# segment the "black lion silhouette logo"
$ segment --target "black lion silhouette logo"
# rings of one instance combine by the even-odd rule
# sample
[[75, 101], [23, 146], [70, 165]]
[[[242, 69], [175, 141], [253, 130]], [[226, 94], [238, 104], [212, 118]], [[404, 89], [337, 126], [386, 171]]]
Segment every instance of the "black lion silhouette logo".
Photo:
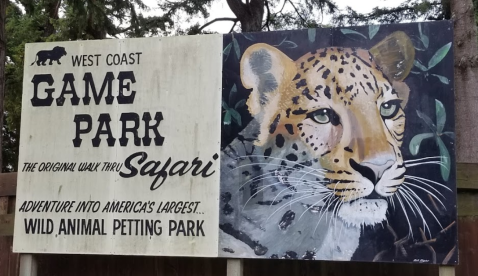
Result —
[[53, 65], [53, 61], [57, 61], [57, 64], [61, 64], [60, 61], [61, 57], [66, 55], [67, 53], [64, 47], [57, 46], [50, 50], [43, 50], [39, 51], [36, 55], [35, 61], [31, 64], [31, 66], [35, 64], [36, 61], [38, 67], [40, 64], [45, 67], [47, 60], [50, 60], [49, 65]]

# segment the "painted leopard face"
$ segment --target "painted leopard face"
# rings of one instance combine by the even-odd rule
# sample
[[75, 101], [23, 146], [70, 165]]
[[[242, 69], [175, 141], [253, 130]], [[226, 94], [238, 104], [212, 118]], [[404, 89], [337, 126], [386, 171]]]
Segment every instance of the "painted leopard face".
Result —
[[[405, 128], [405, 115], [403, 110], [408, 100], [409, 88], [401, 81], [409, 74], [414, 58], [414, 51], [410, 41], [404, 33], [394, 33], [369, 51], [361, 49], [330, 47], [311, 52], [294, 61], [274, 47], [264, 44], [256, 44], [248, 48], [241, 61], [241, 77], [244, 87], [253, 89], [247, 103], [251, 114], [259, 124], [260, 132], [255, 145], [261, 148], [266, 156], [282, 161], [283, 175], [294, 179], [314, 181], [314, 186], [324, 193], [323, 201], [328, 201], [337, 215], [347, 222], [356, 225], [372, 225], [384, 221], [389, 199], [396, 192], [404, 181], [405, 167], [400, 148]], [[299, 170], [293, 164], [307, 164], [310, 172]], [[312, 186], [301, 184], [305, 192]]]

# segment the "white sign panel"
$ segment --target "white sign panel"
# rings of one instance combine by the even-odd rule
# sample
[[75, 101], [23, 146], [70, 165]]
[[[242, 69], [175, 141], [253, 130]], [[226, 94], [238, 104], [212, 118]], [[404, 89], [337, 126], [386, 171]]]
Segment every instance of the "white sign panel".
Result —
[[26, 60], [24, 77], [17, 203], [14, 246], [15, 252], [28, 252], [196, 256], [217, 256], [218, 229], [220, 129], [221, 117], [222, 35], [203, 36], [29, 44], [26, 47]]

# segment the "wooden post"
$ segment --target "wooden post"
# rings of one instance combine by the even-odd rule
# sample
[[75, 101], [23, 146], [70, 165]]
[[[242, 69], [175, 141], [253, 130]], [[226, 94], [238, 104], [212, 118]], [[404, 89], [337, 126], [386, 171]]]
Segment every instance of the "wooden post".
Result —
[[30, 254], [21, 254], [20, 257], [20, 267], [19, 276], [36, 276], [37, 274], [37, 264], [34, 255]]
[[439, 269], [439, 276], [455, 276], [455, 267], [451, 266], [440, 266]]
[[227, 262], [227, 276], [243, 276], [243, 260], [241, 259], [228, 259]]

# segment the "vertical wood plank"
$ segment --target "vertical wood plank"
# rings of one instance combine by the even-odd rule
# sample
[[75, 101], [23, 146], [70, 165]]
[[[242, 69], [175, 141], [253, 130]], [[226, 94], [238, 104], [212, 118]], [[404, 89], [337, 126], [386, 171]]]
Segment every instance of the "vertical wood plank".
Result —
[[20, 267], [19, 276], [37, 276], [37, 265], [36, 260], [34, 255], [30, 254], [21, 254], [20, 257]]
[[451, 266], [440, 266], [439, 269], [439, 276], [455, 276], [455, 267]]
[[[0, 275], [8, 275], [9, 273], [9, 260], [11, 252], [10, 247], [11, 246], [10, 241], [8, 237], [0, 237]], [[0, 215], [6, 215], [8, 212], [8, 197], [3, 196], [0, 196]]]
[[227, 262], [227, 276], [243, 276], [243, 266], [244, 264], [242, 259], [228, 259]]

